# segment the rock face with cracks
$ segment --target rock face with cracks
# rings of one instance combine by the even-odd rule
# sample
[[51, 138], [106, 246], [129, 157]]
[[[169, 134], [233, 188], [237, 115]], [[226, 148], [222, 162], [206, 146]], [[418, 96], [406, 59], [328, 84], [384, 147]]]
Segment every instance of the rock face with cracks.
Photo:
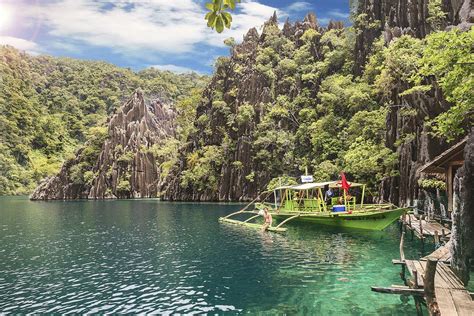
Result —
[[147, 105], [142, 92], [137, 90], [132, 96], [110, 119], [107, 126], [108, 132], [107, 137], [101, 149], [97, 160], [92, 168], [92, 178], [80, 182], [72, 180], [72, 168], [84, 161], [84, 148], [78, 150], [74, 159], [66, 162], [62, 167], [58, 175], [45, 179], [36, 189], [31, 196], [32, 200], [71, 199], [87, 198], [91, 199], [156, 197], [161, 187], [159, 163], [149, 149], [154, 145], [159, 145], [165, 140], [175, 135], [175, 112], [168, 106], [155, 99]]
[[[422, 38], [434, 30], [433, 26], [429, 22], [430, 13], [428, 9], [429, 0], [361, 0], [355, 1], [356, 9], [359, 15], [355, 24], [362, 30], [357, 36], [354, 54], [355, 58], [354, 70], [354, 74], [360, 75], [368, 57], [372, 44], [382, 33], [386, 42], [390, 42], [394, 38], [406, 34], [419, 38]], [[467, 30], [474, 25], [474, 3], [470, 0], [442, 0], [440, 9], [445, 15], [444, 19], [439, 24], [438, 29], [449, 29], [455, 27], [463, 30]]]
[[454, 204], [452, 218], [453, 216], [452, 245], [450, 250], [452, 257], [452, 266], [462, 280], [466, 285], [469, 278], [469, 270], [471, 262], [474, 258], [474, 245], [473, 241], [474, 235], [474, 147], [474, 128], [472, 128], [464, 150], [464, 164], [456, 173], [454, 181]]
[[[260, 35], [255, 28], [250, 29], [244, 37], [243, 42], [233, 47], [229, 61], [226, 65], [218, 67], [211, 82], [203, 94], [204, 101], [197, 108], [195, 128], [201, 132], [192, 136], [188, 141], [188, 145], [181, 154], [180, 163], [173, 171], [164, 188], [164, 197], [171, 200], [189, 200], [214, 201], [253, 200], [271, 179], [272, 175], [268, 172], [251, 172], [257, 170], [264, 170], [262, 162], [257, 160], [257, 150], [253, 143], [253, 135], [266, 112], [260, 105], [275, 103], [275, 95], [286, 95], [295, 97], [301, 90], [305, 83], [298, 82], [295, 89], [288, 88], [284, 81], [278, 79], [273, 83], [255, 67], [259, 51], [264, 49], [265, 38], [276, 35], [271, 32], [277, 32], [280, 39], [290, 42], [297, 47], [301, 47], [304, 43], [302, 38], [306, 31], [310, 30], [317, 34], [324, 34], [332, 30], [343, 32], [343, 25], [339, 22], [332, 22], [326, 27], [319, 26], [315, 14], [309, 14], [301, 21], [291, 23], [287, 20], [281, 30], [275, 31], [278, 26], [277, 17], [275, 13], [264, 25]], [[227, 150], [222, 156], [222, 164], [216, 166], [219, 175], [214, 187], [202, 190], [193, 186], [183, 186], [182, 174], [189, 166], [187, 155], [197, 151], [205, 146], [220, 145], [227, 136], [232, 144], [232, 149]], [[229, 106], [229, 111], [236, 116], [245, 108], [251, 106], [254, 114], [252, 120], [229, 128], [226, 117], [221, 114], [213, 102], [217, 90], [223, 91], [222, 101]], [[311, 53], [319, 59], [323, 59], [322, 44], [315, 43]], [[199, 121], [200, 116], [209, 119], [210, 133], [204, 134], [205, 128]], [[317, 90], [313, 89], [312, 93], [316, 94]], [[225, 136], [221, 131], [226, 130]]]

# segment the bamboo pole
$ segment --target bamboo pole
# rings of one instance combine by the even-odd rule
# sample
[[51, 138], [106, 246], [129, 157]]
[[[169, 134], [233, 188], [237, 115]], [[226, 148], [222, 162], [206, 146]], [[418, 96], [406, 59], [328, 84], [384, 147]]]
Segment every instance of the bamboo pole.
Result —
[[277, 195], [276, 190], [273, 190], [274, 196], [274, 205], [276, 211], [277, 208]]
[[400, 251], [400, 257], [401, 261], [405, 261], [404, 246], [404, 240], [405, 232], [402, 232], [401, 236], [399, 249]]
[[365, 187], [366, 186], [365, 183], [362, 187], [361, 203], [360, 205], [362, 209], [364, 203]]
[[318, 188], [319, 195], [321, 200], [321, 204], [323, 205], [323, 209], [326, 213], [327, 211], [327, 207], [324, 195], [323, 194], [321, 188]]
[[258, 217], [262, 215], [256, 214], [258, 215], [255, 215], [251, 217], [244, 221], [244, 223], [246, 223], [252, 220], [253, 219]]
[[420, 237], [423, 242], [423, 228], [422, 226], [423, 216], [420, 216], [419, 221], [420, 233]]
[[242, 213], [249, 207], [253, 204], [259, 199], [262, 194], [267, 193], [268, 193], [264, 200], [272, 193], [268, 191], [264, 191], [256, 197], [253, 201], [248, 204], [242, 209], [236, 212], [230, 214], [224, 217], [226, 219], [234, 215]]
[[372, 291], [380, 293], [393, 294], [409, 295], [418, 296], [422, 296], [425, 294], [424, 293], [423, 289], [414, 289], [404, 286], [380, 287], [376, 287], [372, 286], [371, 289]]
[[286, 219], [277, 226], [276, 225], [276, 229], [278, 229], [284, 224], [290, 220], [300, 216], [300, 214], [298, 214], [293, 216], [292, 216]]
[[[402, 232], [400, 242], [400, 247], [399, 245], [400, 251], [400, 261], [403, 263], [405, 263], [404, 244], [404, 240], [405, 232]], [[400, 274], [401, 279], [405, 281], [405, 264], [401, 264], [403, 265], [402, 266]]]
[[426, 268], [424, 278], [424, 288], [427, 306], [431, 315], [441, 315], [436, 301], [435, 290], [435, 277], [437, 265], [438, 261], [433, 259], [429, 258], [426, 264]]
[[347, 204], [346, 194], [346, 190], [343, 189], [344, 204], [347, 210], [348, 207]]

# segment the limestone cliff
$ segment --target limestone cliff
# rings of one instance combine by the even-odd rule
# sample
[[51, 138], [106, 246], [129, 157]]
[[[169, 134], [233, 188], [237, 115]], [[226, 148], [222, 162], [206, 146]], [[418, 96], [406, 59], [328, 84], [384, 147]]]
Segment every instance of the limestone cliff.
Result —
[[[358, 17], [355, 22], [355, 25], [360, 31], [357, 36], [354, 53], [355, 59], [354, 72], [357, 76], [361, 74], [373, 43], [382, 34], [388, 43], [392, 38], [407, 34], [420, 38], [424, 37], [433, 30], [433, 26], [429, 22], [430, 13], [428, 9], [429, 0], [360, 0], [356, 2], [356, 10]], [[445, 17], [440, 23], [438, 29], [457, 27], [466, 30], [474, 24], [474, 6], [471, 0], [442, 0], [440, 10], [444, 11]]]
[[43, 181], [33, 193], [30, 199], [39, 200], [57, 199], [100, 198], [123, 198], [156, 197], [161, 184], [159, 164], [150, 150], [153, 145], [158, 145], [168, 138], [174, 136], [175, 124], [175, 112], [168, 106], [155, 99], [147, 105], [141, 91], [137, 90], [127, 102], [110, 118], [107, 128], [107, 136], [104, 143], [100, 145], [100, 150], [89, 171], [89, 178], [79, 177], [73, 173], [80, 165], [82, 172], [87, 169], [86, 152], [87, 146], [78, 150], [75, 158], [66, 162], [62, 167], [58, 175], [49, 178]]
[[[437, 87], [428, 93], [411, 96], [400, 96], [399, 93], [410, 87], [401, 85], [391, 92], [390, 100], [391, 106], [387, 118], [386, 146], [397, 152], [399, 156], [398, 165], [399, 176], [388, 178], [383, 181], [380, 190], [382, 199], [402, 206], [413, 205], [415, 200], [427, 201], [426, 205], [431, 205], [430, 196], [418, 187], [418, 180], [421, 176], [416, 172], [420, 167], [448, 148], [449, 144], [440, 139], [432, 137], [424, 123], [449, 109], [451, 105], [444, 100], [441, 90]], [[359, 16], [354, 25], [361, 30], [357, 34], [354, 54], [355, 60], [353, 73], [357, 75], [362, 73], [374, 41], [382, 35], [388, 44], [395, 37], [407, 34], [421, 39], [434, 30], [429, 20], [428, 0], [361, 0], [356, 2]], [[444, 12], [445, 16], [438, 28], [447, 29], [455, 27], [465, 30], [474, 25], [474, 7], [471, 0], [443, 0], [440, 9]], [[416, 115], [408, 115], [403, 111], [408, 108], [414, 110]]]
[[[257, 150], [253, 144], [255, 131], [263, 116], [268, 110], [262, 104], [274, 104], [277, 95], [287, 95], [291, 98], [296, 97], [307, 84], [300, 80], [294, 85], [290, 85], [278, 73], [275, 80], [269, 79], [256, 66], [258, 53], [265, 48], [264, 43], [267, 37], [273, 37], [275, 42], [284, 41], [296, 47], [303, 47], [302, 35], [308, 30], [314, 30], [317, 38], [331, 30], [343, 32], [342, 23], [332, 22], [325, 28], [319, 26], [315, 14], [308, 14], [303, 21], [298, 21], [293, 24], [287, 20], [282, 30], [278, 29], [277, 16], [273, 15], [265, 24], [260, 35], [255, 28], [250, 29], [244, 38], [242, 43], [232, 48], [230, 58], [218, 66], [211, 82], [203, 94], [204, 101], [197, 108], [195, 128], [200, 131], [189, 139], [188, 146], [183, 150], [179, 165], [177, 166], [166, 184], [164, 197], [171, 200], [212, 200], [216, 201], [251, 200], [268, 184], [273, 175], [263, 166], [264, 162], [257, 156]], [[186, 155], [201, 149], [203, 146], [222, 145], [224, 140], [232, 146], [221, 146], [225, 148], [222, 158], [222, 164], [215, 166], [220, 171], [215, 188], [201, 190], [195, 186], [182, 186], [182, 173], [189, 165]], [[236, 117], [250, 105], [254, 114], [252, 120], [242, 124], [227, 121], [227, 117]], [[311, 47], [311, 57], [323, 61], [325, 53], [316, 39]], [[318, 83], [311, 85], [311, 97], [316, 98]], [[217, 100], [216, 90], [223, 91], [222, 100]], [[281, 127], [285, 126], [295, 124], [281, 121]], [[285, 50], [278, 53], [284, 59]], [[226, 109], [229, 113], [223, 114], [223, 105]], [[328, 69], [329, 74], [335, 70]], [[279, 147], [275, 143], [271, 147]], [[286, 151], [284, 147], [278, 150]], [[222, 103], [222, 107], [215, 106]]]
[[454, 182], [454, 204], [452, 217], [453, 221], [452, 239], [452, 246], [450, 250], [452, 255], [452, 267], [466, 284], [469, 279], [469, 270], [471, 263], [474, 259], [474, 245], [473, 241], [474, 233], [474, 145], [474, 128], [472, 128], [464, 150], [464, 157], [465, 161], [463, 166], [457, 171]]

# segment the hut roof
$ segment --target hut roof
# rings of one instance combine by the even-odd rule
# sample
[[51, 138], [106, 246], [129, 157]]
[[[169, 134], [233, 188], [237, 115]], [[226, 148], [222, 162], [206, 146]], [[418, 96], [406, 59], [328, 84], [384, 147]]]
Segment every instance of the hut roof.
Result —
[[460, 161], [464, 161], [463, 153], [465, 145], [467, 141], [467, 135], [465, 138], [437, 156], [435, 158], [418, 169], [419, 172], [424, 173], [445, 173], [447, 168], [451, 162]]

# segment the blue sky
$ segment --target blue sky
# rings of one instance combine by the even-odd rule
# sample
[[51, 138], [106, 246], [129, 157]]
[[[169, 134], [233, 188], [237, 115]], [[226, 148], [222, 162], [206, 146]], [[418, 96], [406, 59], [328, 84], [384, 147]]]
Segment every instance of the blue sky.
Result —
[[349, 7], [348, 0], [291, 1], [285, 0], [242, 0], [234, 14], [234, 22], [231, 29], [218, 34], [206, 27], [204, 17], [205, 13], [204, 0], [18, 0], [0, 0], [0, 44], [8, 44], [35, 54], [44, 54], [85, 59], [102, 60], [121, 66], [138, 70], [153, 66], [157, 68], [181, 72], [193, 70], [202, 73], [210, 73], [216, 57], [228, 54], [228, 50], [223, 44], [224, 39], [233, 36], [238, 42], [250, 27], [256, 27], [259, 31], [262, 24], [276, 11], [282, 24], [287, 17], [292, 21], [301, 19], [310, 11], [315, 13], [321, 25], [326, 25], [330, 19], [348, 21]]

